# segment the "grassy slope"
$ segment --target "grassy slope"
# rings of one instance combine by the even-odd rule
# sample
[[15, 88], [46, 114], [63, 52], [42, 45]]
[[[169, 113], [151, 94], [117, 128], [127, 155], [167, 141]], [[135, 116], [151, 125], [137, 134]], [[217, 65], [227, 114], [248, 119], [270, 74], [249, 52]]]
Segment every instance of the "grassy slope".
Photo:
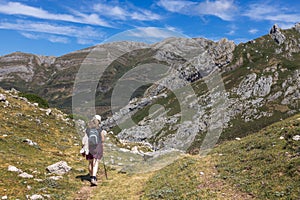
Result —
[[[295, 199], [299, 198], [300, 190], [300, 156], [299, 141], [292, 140], [292, 137], [300, 132], [300, 114], [296, 116], [274, 124], [256, 133], [243, 138], [239, 141], [229, 141], [219, 145], [207, 157], [192, 156], [188, 155], [181, 158], [164, 168], [160, 170], [150, 173], [129, 175], [116, 173], [111, 174], [111, 179], [102, 183], [101, 190], [95, 190], [94, 195], [92, 199], [186, 199]], [[285, 139], [279, 139], [281, 135]]]
[[[78, 156], [79, 148], [73, 144], [80, 143], [79, 138], [73, 127], [60, 120], [55, 119], [55, 115], [46, 116], [45, 111], [41, 111], [39, 108], [31, 106], [25, 102], [13, 98], [6, 94], [7, 98], [10, 103], [10, 107], [4, 108], [4, 103], [0, 103], [0, 153], [1, 157], [0, 164], [0, 196], [6, 195], [11, 199], [25, 199], [25, 195], [40, 194], [50, 194], [53, 199], [64, 199], [74, 195], [72, 194], [82, 186], [75, 176], [87, 173], [83, 168], [87, 164]], [[53, 181], [48, 179], [49, 175], [46, 171], [47, 166], [61, 160], [66, 161], [73, 169], [68, 173], [60, 181]], [[33, 179], [26, 179], [17, 177], [17, 173], [8, 171], [7, 168], [10, 164], [34, 176]], [[22, 141], [27, 138], [38, 143], [37, 147], [28, 145]], [[39, 182], [34, 179], [42, 179], [43, 181]], [[31, 190], [27, 190], [27, 186], [31, 186]], [[60, 113], [53, 109], [53, 113]], [[4, 93], [1, 89], [0, 93]]]

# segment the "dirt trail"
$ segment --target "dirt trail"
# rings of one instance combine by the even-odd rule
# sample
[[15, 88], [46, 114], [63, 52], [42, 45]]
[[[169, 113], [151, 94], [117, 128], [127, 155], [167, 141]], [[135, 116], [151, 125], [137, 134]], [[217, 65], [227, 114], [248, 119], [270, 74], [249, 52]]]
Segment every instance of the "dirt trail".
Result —
[[[113, 200], [118, 199], [126, 199], [130, 200], [139, 199], [143, 195], [145, 186], [150, 177], [156, 173], [155, 171], [144, 173], [126, 174], [118, 172], [118, 170], [109, 170], [109, 178], [107, 181], [103, 172], [100, 172], [99, 183], [97, 187], [90, 187], [89, 181], [84, 181], [84, 185], [81, 189], [77, 194], [75, 198], [77, 200], [109, 199]], [[205, 188], [205, 190], [213, 192], [215, 194], [214, 199], [240, 199], [249, 200], [254, 198], [250, 195], [242, 192], [238, 190], [238, 188], [231, 186], [225, 181], [217, 177], [218, 173], [215, 167], [215, 160], [212, 156], [208, 156], [203, 158], [197, 158], [198, 162], [199, 163], [195, 169], [198, 174], [201, 170], [205, 175], [199, 175], [199, 182], [198, 189]], [[201, 194], [201, 198], [203, 195], [203, 199], [209, 199], [209, 193], [205, 194]]]

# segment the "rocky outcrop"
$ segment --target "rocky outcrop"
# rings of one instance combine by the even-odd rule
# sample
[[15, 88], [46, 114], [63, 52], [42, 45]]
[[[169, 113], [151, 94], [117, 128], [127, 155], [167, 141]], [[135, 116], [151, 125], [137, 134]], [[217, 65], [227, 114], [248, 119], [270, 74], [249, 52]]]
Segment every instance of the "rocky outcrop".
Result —
[[300, 23], [296, 23], [295, 25], [295, 29], [299, 32], [300, 32]]
[[285, 35], [283, 34], [282, 33], [280, 30], [279, 26], [276, 24], [274, 25], [273, 26], [270, 31], [270, 34], [273, 40], [280, 45], [283, 44], [286, 39]]

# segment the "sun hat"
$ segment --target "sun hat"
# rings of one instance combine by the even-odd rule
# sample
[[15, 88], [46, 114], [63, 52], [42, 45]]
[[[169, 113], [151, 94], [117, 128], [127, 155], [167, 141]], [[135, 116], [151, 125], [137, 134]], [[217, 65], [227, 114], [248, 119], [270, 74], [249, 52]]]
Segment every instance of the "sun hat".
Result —
[[101, 119], [101, 116], [100, 115], [96, 115], [94, 116], [96, 120], [97, 119], [100, 123]]

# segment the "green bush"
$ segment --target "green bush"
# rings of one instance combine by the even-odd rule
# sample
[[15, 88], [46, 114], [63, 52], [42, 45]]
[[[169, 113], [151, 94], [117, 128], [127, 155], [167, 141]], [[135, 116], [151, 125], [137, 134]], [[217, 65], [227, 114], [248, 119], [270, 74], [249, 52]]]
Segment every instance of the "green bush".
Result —
[[29, 93], [20, 93], [19, 96], [21, 97], [25, 97], [29, 102], [34, 103], [38, 103], [39, 107], [44, 108], [49, 108], [49, 104], [48, 104], [47, 100], [46, 100], [39, 96], [35, 94]]

